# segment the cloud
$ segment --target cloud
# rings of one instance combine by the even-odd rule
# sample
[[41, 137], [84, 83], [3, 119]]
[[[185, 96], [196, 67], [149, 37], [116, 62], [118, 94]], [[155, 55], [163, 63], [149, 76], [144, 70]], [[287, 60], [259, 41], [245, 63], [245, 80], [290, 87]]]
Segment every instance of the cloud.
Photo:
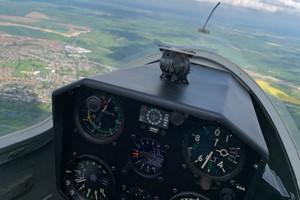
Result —
[[300, 3], [293, 0], [280, 0], [280, 2], [284, 5], [288, 7], [293, 8], [300, 10]]
[[[223, 4], [231, 5], [237, 7], [247, 8], [259, 10], [270, 12], [274, 12], [278, 11], [282, 9], [280, 6], [273, 4], [256, 0], [224, 0], [220, 2]], [[219, 2], [219, 0], [197, 0], [195, 1], [202, 2], [206, 2], [215, 3]], [[296, 3], [292, 0], [281, 0], [279, 1], [285, 2], [286, 1], [292, 3]], [[298, 2], [297, 4], [299, 4]]]

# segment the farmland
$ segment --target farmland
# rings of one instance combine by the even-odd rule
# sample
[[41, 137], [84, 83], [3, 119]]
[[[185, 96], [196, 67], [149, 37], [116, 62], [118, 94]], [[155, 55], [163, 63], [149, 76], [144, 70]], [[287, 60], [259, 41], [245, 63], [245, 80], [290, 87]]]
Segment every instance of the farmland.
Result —
[[[110, 72], [121, 66], [127, 61], [157, 50], [153, 42], [158, 40], [176, 45], [190, 46], [214, 52], [232, 61], [246, 70], [271, 97], [284, 102], [300, 129], [300, 67], [299, 53], [300, 49], [300, 38], [276, 34], [267, 30], [253, 29], [246, 26], [239, 26], [224, 22], [216, 21], [210, 25], [211, 35], [198, 34], [199, 20], [189, 16], [181, 16], [165, 11], [156, 11], [141, 6], [137, 8], [118, 1], [107, 2], [99, 1], [71, 1], [71, 3], [64, 1], [26, 1], [0, 1], [0, 31], [11, 36], [11, 43], [0, 44], [0, 51], [5, 56], [0, 62], [0, 68], [11, 75], [12, 81], [17, 78], [18, 82], [10, 82], [5, 79], [6, 84], [1, 85], [0, 91], [10, 91], [23, 81], [26, 88], [38, 97], [42, 96], [37, 102], [39, 109], [44, 111], [41, 117], [32, 117], [28, 126], [33, 124], [50, 114], [49, 106], [51, 93], [57, 87], [92, 74]], [[74, 49], [79, 48], [85, 49], [85, 53], [71, 52], [66, 50], [66, 46], [70, 46]], [[7, 112], [13, 112], [13, 105], [10, 109], [0, 108], [5, 111], [3, 115], [8, 116]], [[7, 121], [3, 118], [0, 123], [8, 126], [14, 121]], [[9, 58], [11, 54], [4, 54], [10, 50], [19, 54]], [[20, 121], [20, 117], [16, 117], [15, 121]], [[54, 87], [47, 87], [49, 84]], [[44, 96], [40, 94], [48, 94]]]

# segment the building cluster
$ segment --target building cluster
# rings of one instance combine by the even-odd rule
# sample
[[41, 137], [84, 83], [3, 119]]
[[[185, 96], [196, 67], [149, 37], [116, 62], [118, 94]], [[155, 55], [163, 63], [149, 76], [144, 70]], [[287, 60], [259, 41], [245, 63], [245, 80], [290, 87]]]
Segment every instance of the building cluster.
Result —
[[[91, 51], [79, 47], [68, 45], [62, 42], [54, 40], [40, 39], [22, 36], [13, 36], [0, 32], [0, 99], [23, 101], [30, 102], [34, 101], [39, 102], [51, 102], [51, 95], [53, 90], [68, 83], [75, 81], [81, 78], [80, 71], [93, 72], [104, 72], [114, 71], [113, 67], [108, 66], [88, 60], [85, 55]], [[42, 68], [26, 67], [22, 66], [22, 61], [28, 64], [30, 61], [43, 63]]]

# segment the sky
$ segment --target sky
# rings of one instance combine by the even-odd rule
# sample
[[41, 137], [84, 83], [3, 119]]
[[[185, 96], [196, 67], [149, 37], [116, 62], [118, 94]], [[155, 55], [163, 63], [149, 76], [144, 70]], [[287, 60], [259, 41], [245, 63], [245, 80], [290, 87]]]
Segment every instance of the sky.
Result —
[[[246, 8], [264, 11], [269, 12], [274, 12], [299, 13], [300, 15], [300, 1], [298, 0], [221, 0], [220, 2], [225, 5], [228, 5], [241, 8]], [[215, 3], [219, 2], [219, 0], [196, 0], [194, 1], [201, 2], [206, 2]]]
[[[266, 30], [267, 32], [279, 34], [281, 36], [288, 36], [299, 37], [300, 33], [300, 0], [149, 0], [108, 0], [112, 2], [124, 4], [128, 6], [151, 11], [166, 12], [170, 12], [179, 16], [188, 17], [194, 19], [199, 22], [199, 27], [203, 25], [214, 6], [220, 1], [221, 5], [217, 9], [208, 24], [208, 29], [215, 24], [228, 26], [230, 25], [238, 27], [242, 26], [249, 29], [251, 31], [256, 29], [259, 30]], [[57, 3], [62, 2], [68, 3], [71, 0], [43, 0]], [[90, 3], [94, 1], [86, 1]], [[93, 0], [97, 2], [99, 0]], [[72, 1], [77, 2], [77, 0]]]
[[242, 25], [252, 29], [267, 30], [268, 32], [277, 33], [281, 35], [288, 35], [298, 37], [300, 34], [300, 0], [150, 0], [122, 0], [122, 2], [134, 3], [131, 5], [135, 6], [139, 5], [143, 8], [172, 12], [184, 16], [190, 16], [198, 20], [199, 20], [199, 25], [204, 23], [207, 17], [215, 5], [220, 1], [221, 5], [217, 8], [208, 25], [218, 22], [223, 24]]
[[232, 23], [238, 23], [246, 25], [252, 27], [261, 29], [265, 29], [271, 32], [276, 33], [283, 35], [299, 36], [300, 32], [300, 0], [197, 0], [193, 0], [200, 5], [205, 4], [210, 4], [212, 8], [220, 1], [221, 4], [216, 11], [213, 17], [218, 20], [223, 19]]

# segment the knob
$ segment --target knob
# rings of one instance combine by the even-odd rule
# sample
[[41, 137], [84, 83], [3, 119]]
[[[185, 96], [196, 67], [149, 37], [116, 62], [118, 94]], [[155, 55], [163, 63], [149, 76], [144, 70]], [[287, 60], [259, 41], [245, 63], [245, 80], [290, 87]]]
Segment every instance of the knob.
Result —
[[220, 195], [220, 200], [236, 200], [236, 196], [235, 192], [231, 189], [229, 188], [225, 188], [221, 190]]

